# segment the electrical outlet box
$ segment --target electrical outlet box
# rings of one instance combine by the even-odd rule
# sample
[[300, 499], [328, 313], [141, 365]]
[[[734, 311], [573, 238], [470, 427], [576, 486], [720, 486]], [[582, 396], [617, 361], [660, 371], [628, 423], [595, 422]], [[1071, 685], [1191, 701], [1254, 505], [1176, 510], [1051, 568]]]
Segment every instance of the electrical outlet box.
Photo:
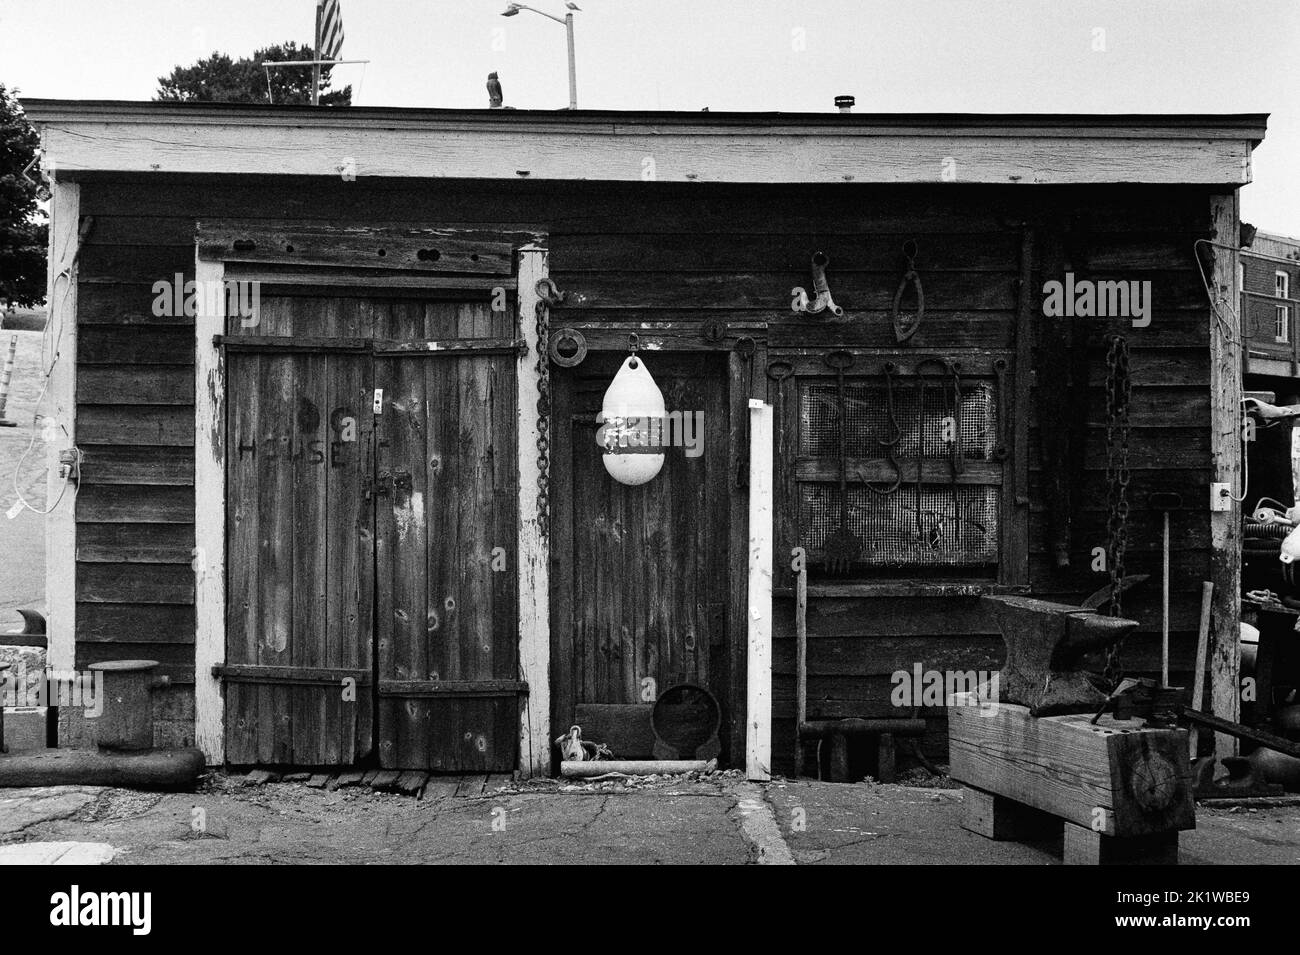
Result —
[[1212, 483], [1210, 487], [1211, 494], [1210, 499], [1210, 511], [1215, 512], [1226, 512], [1231, 510], [1232, 498], [1229, 483]]
[[62, 479], [76, 482], [80, 481], [80, 451], [76, 447], [59, 451], [59, 474]]

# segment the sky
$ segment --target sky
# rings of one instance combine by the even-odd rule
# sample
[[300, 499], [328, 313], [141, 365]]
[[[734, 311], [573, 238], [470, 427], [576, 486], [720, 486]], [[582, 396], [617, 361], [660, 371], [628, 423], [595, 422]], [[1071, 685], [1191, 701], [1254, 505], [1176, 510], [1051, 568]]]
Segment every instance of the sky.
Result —
[[[1300, 155], [1300, 3], [1295, 0], [906, 0], [576, 0], [577, 92], [581, 108], [831, 112], [836, 94], [854, 94], [858, 112], [1270, 113], [1267, 137], [1254, 154], [1254, 182], [1242, 190], [1243, 218], [1266, 231], [1300, 236], [1300, 188], [1295, 173]], [[0, 82], [30, 97], [143, 100], [153, 98], [158, 77], [218, 50], [238, 56], [284, 40], [311, 42], [315, 0], [0, 0]], [[560, 109], [568, 104], [564, 27], [531, 12], [503, 19], [506, 0], [340, 0], [346, 37], [341, 56], [370, 63], [336, 68], [336, 82], [352, 82], [355, 105], [486, 107], [486, 76], [499, 72], [507, 106]], [[532, 7], [563, 16], [563, 0], [534, 0]]]

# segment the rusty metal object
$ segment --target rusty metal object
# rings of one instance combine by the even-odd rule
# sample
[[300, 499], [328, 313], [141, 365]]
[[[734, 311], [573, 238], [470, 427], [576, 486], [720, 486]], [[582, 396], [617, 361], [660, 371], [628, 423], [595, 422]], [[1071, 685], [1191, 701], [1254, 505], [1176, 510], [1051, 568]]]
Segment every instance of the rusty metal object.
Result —
[[167, 751], [157, 750], [145, 752], [98, 753], [81, 750], [55, 749], [42, 752], [13, 754], [0, 761], [0, 788], [19, 788], [64, 785], [125, 787], [134, 789], [172, 791], [191, 789], [206, 767], [203, 755], [196, 747]]
[[[917, 252], [917, 243], [913, 240], [908, 240], [903, 247], [903, 254], [906, 264], [904, 274], [894, 296], [892, 306], [892, 322], [897, 342], [901, 344], [909, 340], [919, 328], [924, 317], [925, 301], [921, 280], [915, 268], [914, 259]], [[914, 316], [901, 316], [900, 311], [903, 297], [909, 283], [914, 287], [916, 300], [916, 312]]]
[[1228, 775], [1215, 779], [1215, 772], [1218, 762], [1214, 756], [1203, 756], [1194, 760], [1192, 766], [1195, 799], [1208, 799], [1238, 798], [1283, 795], [1285, 790], [1281, 784], [1268, 782], [1260, 774], [1250, 758], [1242, 757], [1225, 757], [1221, 762]]
[[97, 743], [101, 750], [139, 751], [153, 749], [152, 693], [168, 685], [167, 678], [153, 675], [159, 662], [147, 660], [124, 660], [90, 664], [92, 672], [103, 674], [104, 711], [97, 721]]
[[843, 309], [835, 304], [828, 287], [825, 271], [829, 264], [829, 259], [822, 251], [813, 254], [811, 266], [815, 299], [810, 303], [808, 293], [801, 287], [792, 288], [792, 311], [796, 313], [817, 314], [828, 309], [837, 317], [843, 316]]
[[1111, 647], [1138, 627], [1138, 621], [1106, 616], [1075, 606], [1016, 596], [986, 596], [981, 599], [995, 616], [1007, 648], [1007, 658], [1001, 677], [1001, 702], [1027, 706], [1033, 716], [1095, 711], [1107, 701], [1107, 696], [1095, 687], [1079, 667], [1085, 655]]
[[560, 367], [567, 368], [576, 367], [585, 359], [588, 353], [588, 346], [582, 333], [572, 328], [566, 327], [552, 334], [549, 346], [549, 355], [551, 362]]
[[854, 355], [844, 350], [836, 350], [826, 355], [825, 363], [836, 371], [838, 400], [838, 427], [840, 518], [838, 526], [826, 536], [823, 547], [825, 563], [829, 573], [848, 574], [853, 562], [859, 558], [862, 550], [862, 540], [848, 527], [847, 482], [847, 427], [844, 373], [854, 362]]

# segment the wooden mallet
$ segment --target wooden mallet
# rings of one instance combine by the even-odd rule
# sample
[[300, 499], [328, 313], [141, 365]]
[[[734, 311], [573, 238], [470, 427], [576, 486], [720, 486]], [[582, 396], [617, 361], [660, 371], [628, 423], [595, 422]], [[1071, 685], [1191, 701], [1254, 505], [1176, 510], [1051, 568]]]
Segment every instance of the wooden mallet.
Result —
[[1170, 512], [1181, 508], [1183, 502], [1180, 494], [1172, 492], [1157, 492], [1151, 494], [1148, 500], [1149, 505], [1152, 509], [1163, 513], [1162, 592], [1162, 686], [1166, 687], [1170, 686], [1169, 665], [1169, 604], [1170, 582]]

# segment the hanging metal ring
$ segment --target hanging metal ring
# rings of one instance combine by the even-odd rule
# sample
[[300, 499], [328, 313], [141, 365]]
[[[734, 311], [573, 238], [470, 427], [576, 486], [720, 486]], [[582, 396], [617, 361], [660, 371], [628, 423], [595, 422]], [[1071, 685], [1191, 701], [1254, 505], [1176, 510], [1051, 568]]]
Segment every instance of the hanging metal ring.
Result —
[[[572, 328], [566, 327], [554, 333], [551, 337], [549, 345], [549, 353], [551, 361], [559, 367], [572, 368], [582, 363], [588, 352], [588, 348], [585, 338], [582, 333]], [[561, 351], [561, 344], [565, 342], [572, 343], [573, 350], [567, 354]]]
[[[910, 339], [919, 328], [924, 316], [925, 306], [923, 287], [919, 276], [915, 269], [914, 258], [917, 252], [916, 241], [908, 239], [903, 246], [903, 254], [907, 263], [904, 275], [896, 291], [892, 305], [892, 322], [897, 340], [900, 344]], [[914, 285], [917, 303], [915, 318], [905, 326], [900, 317], [900, 311], [903, 296], [909, 283]]]

